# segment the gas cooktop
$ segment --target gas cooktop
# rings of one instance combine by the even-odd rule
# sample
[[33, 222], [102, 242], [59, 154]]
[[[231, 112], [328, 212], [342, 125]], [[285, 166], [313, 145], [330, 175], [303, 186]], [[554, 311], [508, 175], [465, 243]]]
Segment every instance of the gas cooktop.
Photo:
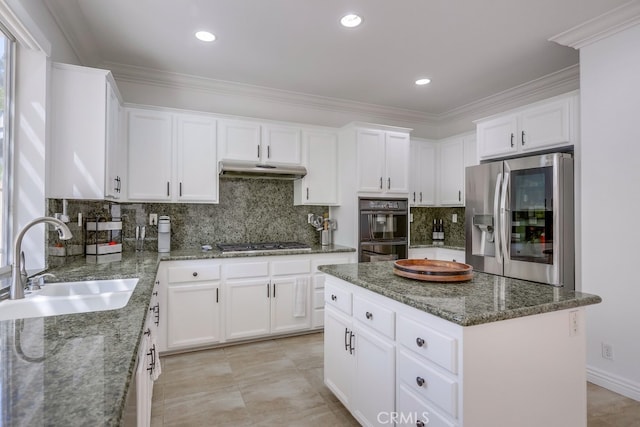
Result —
[[222, 244], [217, 244], [217, 246], [223, 253], [240, 252], [276, 251], [281, 250], [281, 251], [288, 250], [311, 250], [310, 246], [306, 244], [298, 242], [265, 242], [263, 243], [244, 243]]

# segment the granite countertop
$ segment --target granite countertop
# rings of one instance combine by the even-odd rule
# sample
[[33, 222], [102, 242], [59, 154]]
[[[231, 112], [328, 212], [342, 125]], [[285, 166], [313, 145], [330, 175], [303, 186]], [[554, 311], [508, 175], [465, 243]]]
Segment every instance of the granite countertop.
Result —
[[429, 241], [422, 242], [420, 241], [412, 241], [409, 245], [410, 250], [411, 249], [422, 248], [441, 248], [454, 250], [465, 251], [465, 247], [463, 246], [441, 245], [436, 245]]
[[121, 261], [99, 264], [89, 262], [83, 257], [69, 257], [63, 265], [47, 270], [56, 275], [56, 281], [66, 281], [138, 277], [139, 281], [127, 305], [117, 310], [5, 321], [0, 321], [1, 412], [0, 425], [75, 425], [120, 425], [127, 392], [133, 371], [159, 263], [164, 260], [188, 260], [275, 255], [284, 255], [353, 252], [353, 247], [315, 245], [311, 251], [257, 252], [246, 254], [222, 254], [218, 249], [205, 252], [199, 249], [175, 251], [165, 254], [150, 252], [123, 254]]
[[399, 277], [393, 273], [393, 261], [320, 266], [318, 270], [410, 306], [462, 326], [470, 326], [600, 303], [601, 297], [594, 295], [566, 290], [557, 287], [478, 272], [473, 273], [474, 277], [471, 281], [458, 283], [442, 283], [424, 282]]

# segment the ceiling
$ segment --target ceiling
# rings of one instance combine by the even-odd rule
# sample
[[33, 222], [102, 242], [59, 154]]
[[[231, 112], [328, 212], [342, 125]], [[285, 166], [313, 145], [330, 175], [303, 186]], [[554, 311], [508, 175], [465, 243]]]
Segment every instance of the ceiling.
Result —
[[[436, 116], [577, 64], [580, 56], [576, 50], [550, 42], [549, 38], [619, 6], [629, 0], [252, 0], [44, 0], [83, 65], [115, 67], [119, 64], [326, 97], [415, 111]], [[363, 25], [350, 30], [339, 25], [339, 18], [350, 11], [363, 16]], [[218, 36], [214, 43], [203, 43], [192, 36], [199, 29], [206, 29]], [[419, 77], [429, 77], [432, 83], [420, 88], [413, 83]]]

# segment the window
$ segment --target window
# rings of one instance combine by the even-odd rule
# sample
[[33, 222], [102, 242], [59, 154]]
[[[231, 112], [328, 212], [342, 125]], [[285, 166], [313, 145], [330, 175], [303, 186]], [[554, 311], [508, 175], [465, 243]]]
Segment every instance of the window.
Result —
[[11, 130], [12, 116], [12, 79], [13, 75], [12, 68], [13, 62], [14, 42], [13, 38], [9, 37], [7, 32], [0, 28], [0, 225], [0, 267], [9, 266], [8, 254], [11, 243], [10, 213], [11, 193], [11, 172], [12, 138]]

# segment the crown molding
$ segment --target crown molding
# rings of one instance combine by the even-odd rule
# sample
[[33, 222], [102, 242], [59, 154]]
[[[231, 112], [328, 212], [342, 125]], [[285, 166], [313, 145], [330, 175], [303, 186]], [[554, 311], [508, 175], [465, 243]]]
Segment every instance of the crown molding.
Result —
[[339, 111], [349, 113], [356, 113], [394, 122], [414, 124], [418, 122], [434, 126], [439, 126], [446, 122], [467, 119], [471, 122], [489, 111], [506, 110], [573, 90], [579, 88], [579, 68], [577, 64], [526, 83], [441, 114], [431, 114], [405, 109], [396, 108], [288, 91], [240, 83], [218, 80], [111, 62], [101, 62], [100, 66], [111, 71], [117, 81], [149, 85], [179, 90], [187, 89], [230, 96], [237, 96], [291, 105], [297, 105], [327, 111]]
[[34, 50], [40, 50], [50, 57], [51, 51], [51, 44], [43, 34], [33, 20], [26, 11], [20, 2], [16, 0], [0, 0], [0, 20], [3, 24], [16, 39], [19, 43], [28, 48]]
[[471, 121], [483, 116], [488, 116], [487, 111], [504, 111], [530, 103], [574, 90], [579, 89], [579, 63], [531, 81], [478, 100], [438, 115], [438, 121], [442, 123], [467, 119]]
[[187, 89], [206, 92], [220, 95], [237, 96], [285, 104], [303, 106], [321, 110], [357, 113], [381, 119], [410, 123], [421, 122], [437, 125], [437, 116], [419, 111], [378, 105], [283, 90], [247, 84], [207, 78], [111, 62], [101, 62], [100, 67], [111, 70], [116, 80], [126, 82], [144, 84], [180, 90]]
[[549, 40], [565, 46], [571, 47], [575, 49], [580, 49], [602, 39], [624, 30], [632, 26], [640, 24], [640, 1], [633, 0], [597, 17], [576, 26], [570, 29], [550, 38]]
[[[101, 60], [97, 53], [98, 51], [96, 42], [90, 30], [86, 25], [78, 0], [65, 0], [64, 2], [52, 0], [43, 0], [46, 7], [62, 34], [69, 44], [73, 52], [81, 63], [86, 66], [94, 66]], [[77, 31], [78, 26], [82, 28]]]

